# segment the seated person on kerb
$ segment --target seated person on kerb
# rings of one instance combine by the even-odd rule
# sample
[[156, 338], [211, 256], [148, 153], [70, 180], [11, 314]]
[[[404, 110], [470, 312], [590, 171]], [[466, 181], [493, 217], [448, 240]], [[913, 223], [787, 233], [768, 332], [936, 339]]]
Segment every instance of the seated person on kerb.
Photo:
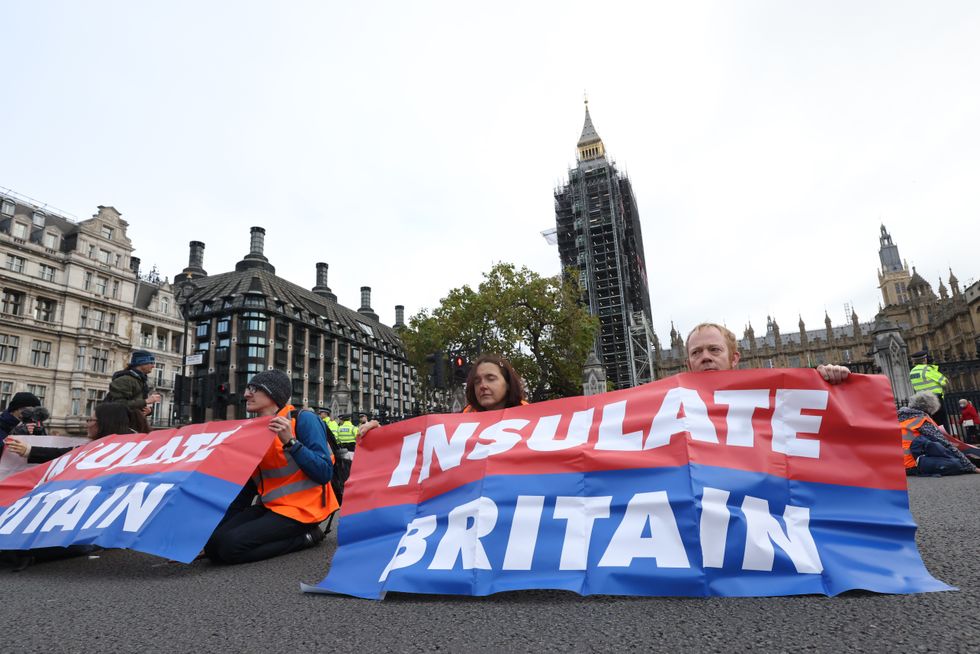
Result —
[[[687, 365], [690, 371], [695, 372], [733, 370], [740, 360], [740, 353], [737, 347], [737, 340], [734, 334], [724, 326], [714, 323], [702, 323], [693, 328], [687, 338], [686, 344], [687, 354]], [[817, 371], [825, 381], [834, 385], [846, 380], [850, 373], [847, 367], [839, 365], [822, 364], [817, 367]]]

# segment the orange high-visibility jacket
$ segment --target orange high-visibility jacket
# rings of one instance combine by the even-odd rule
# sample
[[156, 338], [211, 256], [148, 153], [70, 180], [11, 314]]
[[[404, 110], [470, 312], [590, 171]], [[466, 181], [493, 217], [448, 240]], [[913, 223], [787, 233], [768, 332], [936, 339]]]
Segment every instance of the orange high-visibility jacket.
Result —
[[[307, 524], [320, 523], [340, 507], [329, 483], [320, 484], [309, 478], [283, 448], [281, 441], [276, 438], [261, 460], [253, 477], [263, 505], [279, 514]], [[296, 409], [291, 405], [287, 405], [276, 415], [287, 416]], [[296, 434], [296, 420], [293, 416], [291, 423], [293, 434]]]
[[929, 416], [919, 416], [900, 421], [904, 461], [905, 468], [907, 469], [916, 467], [916, 461], [911, 452], [911, 447], [912, 441], [917, 435], [920, 428], [927, 422], [936, 424]]

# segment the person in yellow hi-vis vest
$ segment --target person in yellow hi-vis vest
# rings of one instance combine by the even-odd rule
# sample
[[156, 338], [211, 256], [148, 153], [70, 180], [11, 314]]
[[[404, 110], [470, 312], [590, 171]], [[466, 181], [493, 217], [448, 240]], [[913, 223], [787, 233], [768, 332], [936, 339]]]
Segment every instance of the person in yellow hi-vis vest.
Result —
[[344, 415], [341, 422], [338, 427], [336, 434], [337, 441], [340, 446], [351, 451], [355, 450], [358, 429], [352, 423], [349, 415]]
[[909, 375], [910, 381], [914, 392], [928, 391], [936, 395], [939, 402], [940, 408], [932, 417], [936, 423], [943, 426], [949, 432], [949, 423], [943, 400], [949, 384], [948, 378], [940, 372], [938, 367], [930, 362], [928, 350], [920, 350], [911, 355], [913, 366]]
[[330, 409], [326, 408], [321, 408], [319, 411], [319, 416], [335, 439], [336, 439], [339, 425], [336, 421], [332, 419]]
[[[255, 374], [245, 388], [246, 410], [261, 417], [271, 417], [268, 428], [277, 435], [251, 477], [205, 545], [205, 553], [212, 561], [229, 564], [244, 563], [266, 559], [313, 546], [323, 541], [325, 535], [318, 525], [340, 507], [330, 483], [333, 472], [333, 462], [326, 438], [326, 426], [313, 411], [298, 411], [291, 405], [292, 383], [288, 375], [275, 369]], [[260, 502], [251, 504], [257, 493]]]

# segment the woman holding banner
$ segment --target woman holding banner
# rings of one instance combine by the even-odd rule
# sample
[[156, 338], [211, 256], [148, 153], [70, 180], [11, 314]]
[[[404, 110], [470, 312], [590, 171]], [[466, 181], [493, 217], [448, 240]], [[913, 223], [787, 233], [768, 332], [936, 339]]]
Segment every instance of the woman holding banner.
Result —
[[506, 358], [493, 354], [486, 354], [478, 357], [471, 367], [466, 384], [466, 399], [468, 404], [462, 412], [481, 412], [514, 407], [527, 404], [521, 379], [511, 364]]
[[[298, 411], [290, 404], [292, 385], [290, 378], [282, 371], [270, 370], [256, 374], [245, 388], [246, 410], [251, 413], [272, 418], [268, 427], [276, 436], [253, 475], [211, 536], [203, 552], [213, 561], [228, 564], [246, 563], [270, 558], [316, 545], [326, 536], [318, 524], [340, 507], [329, 483], [333, 473], [333, 467], [326, 439], [325, 425], [313, 411]], [[260, 502], [251, 504], [257, 493]]]

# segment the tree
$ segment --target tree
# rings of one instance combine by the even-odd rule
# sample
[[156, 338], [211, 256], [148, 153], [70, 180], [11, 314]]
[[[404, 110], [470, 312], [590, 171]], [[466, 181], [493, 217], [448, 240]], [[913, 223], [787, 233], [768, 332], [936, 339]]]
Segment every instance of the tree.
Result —
[[[426, 356], [436, 351], [457, 352], [472, 360], [481, 352], [497, 353], [510, 359], [524, 379], [531, 400], [536, 401], [581, 394], [581, 370], [599, 329], [599, 322], [579, 304], [580, 292], [573, 277], [543, 277], [525, 267], [518, 269], [511, 263], [499, 263], [484, 275], [484, 280], [475, 291], [468, 286], [452, 289], [435, 310], [424, 309], [410, 319], [408, 327], [402, 335], [410, 363], [421, 372], [427, 371]], [[424, 393], [430, 391], [425, 374], [421, 379]]]

